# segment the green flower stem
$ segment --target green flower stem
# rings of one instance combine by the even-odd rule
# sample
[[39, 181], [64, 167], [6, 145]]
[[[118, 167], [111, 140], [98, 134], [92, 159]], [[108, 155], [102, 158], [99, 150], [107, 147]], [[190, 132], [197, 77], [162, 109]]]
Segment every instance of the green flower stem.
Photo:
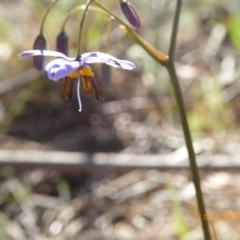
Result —
[[[130, 39], [137, 43], [141, 46], [157, 61], [161, 64], [165, 66], [170, 76], [176, 100], [180, 115], [184, 135], [189, 157], [190, 167], [191, 172], [193, 181], [195, 188], [198, 206], [199, 211], [202, 217], [206, 212], [203, 197], [201, 189], [200, 180], [196, 159], [193, 147], [191, 135], [189, 127], [185, 108], [182, 94], [173, 59], [175, 51], [179, 20], [182, 0], [177, 0], [176, 10], [173, 23], [173, 27], [171, 36], [169, 52], [169, 57], [163, 54], [153, 47], [143, 39], [126, 24], [120, 19], [108, 10], [95, 0], [93, 0], [94, 3], [114, 17], [119, 23], [123, 25], [122, 29]], [[209, 229], [208, 222], [204, 220], [201, 221], [204, 234], [205, 240], [211, 240], [211, 237]]]
[[180, 14], [181, 10], [182, 0], [177, 0], [177, 3], [175, 13], [173, 24], [171, 36], [169, 51], [169, 58], [173, 60], [175, 52], [177, 37], [178, 29]]
[[121, 24], [127, 28], [131, 29], [131, 27], [120, 18], [116, 15], [106, 8], [96, 0], [92, 0], [94, 4], [98, 6], [99, 8], [103, 10], [109, 14], [109, 16], [111, 16]]
[[108, 20], [107, 32], [107, 36], [106, 37], [107, 41], [105, 49], [105, 53], [108, 53], [110, 44], [110, 40], [112, 25], [112, 19], [110, 16]]
[[[190, 164], [191, 174], [192, 172], [192, 178], [195, 188], [198, 205], [199, 212], [203, 217], [206, 213], [203, 197], [200, 184], [200, 179], [194, 151], [192, 141], [191, 135], [186, 115], [186, 111], [185, 108], [182, 94], [178, 79], [176, 72], [174, 63], [170, 60], [169, 64], [166, 65], [167, 70], [170, 76], [175, 96], [179, 111], [182, 124], [186, 145], [188, 152]], [[204, 232], [205, 240], [209, 240], [211, 239], [208, 225], [208, 221], [207, 221], [203, 219], [201, 222], [202, 223], [202, 227]]]
[[137, 43], [142, 47], [146, 50], [145, 51], [157, 61], [161, 64], [165, 66], [169, 61], [169, 57], [165, 55], [156, 49], [142, 38], [135, 32], [132, 29], [128, 28], [124, 27], [126, 26], [121, 26], [121, 28], [125, 33], [128, 37], [136, 43]]
[[43, 35], [43, 32], [45, 21], [49, 13], [52, 8], [58, 1], [59, 0], [54, 0], [48, 8], [42, 20], [42, 22], [40, 28], [40, 34], [38, 35]]
[[77, 51], [77, 56], [80, 56], [81, 50], [81, 45], [82, 33], [84, 21], [88, 10], [89, 5], [91, 4], [92, 0], [88, 0], [86, 4], [86, 6], [84, 10], [82, 18], [80, 23], [79, 32], [78, 38]]
[[95, 0], [92, 2], [106, 12], [121, 24], [121, 28], [130, 39], [137, 43], [145, 49], [152, 57], [163, 65], [164, 65], [169, 62], [169, 57], [163, 54], [156, 49], [147, 42], [142, 38], [127, 24], [117, 16], [107, 9], [97, 1]]
[[[182, 0], [177, 0], [176, 8], [175, 13], [171, 37], [169, 52], [169, 56], [170, 60], [166, 67], [170, 76], [174, 91], [175, 96], [179, 111], [183, 129], [186, 145], [188, 152], [191, 172], [192, 174], [192, 178], [195, 188], [198, 205], [199, 212], [203, 217], [206, 213], [202, 192], [201, 188], [198, 168], [196, 163], [196, 159], [192, 142], [192, 140], [187, 118], [184, 102], [178, 78], [176, 72], [174, 61], [173, 62], [174, 56], [178, 29], [180, 13], [181, 10]], [[204, 234], [205, 240], [211, 240], [211, 237], [208, 224], [208, 221], [204, 220], [201, 221]]]
[[[71, 16], [80, 11], [82, 11], [86, 9], [86, 5], [81, 5], [79, 6], [78, 6], [69, 11], [66, 16], [62, 24], [61, 30], [62, 28], [63, 32], [65, 28], [68, 21]], [[88, 10], [97, 12], [103, 14], [107, 16], [109, 16], [109, 14], [102, 10], [97, 7], [90, 6], [89, 5]]]

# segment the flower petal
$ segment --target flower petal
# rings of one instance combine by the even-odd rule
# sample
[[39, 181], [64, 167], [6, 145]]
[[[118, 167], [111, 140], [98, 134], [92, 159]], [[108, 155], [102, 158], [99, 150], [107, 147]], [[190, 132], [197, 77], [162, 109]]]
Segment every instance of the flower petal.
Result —
[[110, 62], [106, 63], [106, 64], [119, 68], [128, 70], [132, 70], [136, 68], [134, 64], [134, 63], [131, 62], [126, 60], [122, 60], [118, 59], [117, 64], [119, 66], [113, 65], [114, 64]]
[[125, 60], [118, 59], [108, 54], [99, 52], [91, 52], [89, 53], [85, 53], [81, 55], [82, 60], [87, 63], [89, 64], [94, 63], [104, 63], [114, 67], [119, 68], [130, 70], [131, 70], [135, 69], [135, 65], [132, 62]]
[[65, 77], [76, 70], [77, 69], [81, 67], [84, 63], [83, 61], [69, 61], [65, 59], [63, 59], [59, 58], [61, 59], [56, 59], [50, 62], [45, 66], [45, 70], [47, 73], [49, 79], [52, 80], [56, 81], [60, 79]]
[[58, 57], [69, 60], [70, 61], [71, 61], [75, 58], [70, 58], [65, 55], [62, 53], [56, 51], [40, 50], [27, 50], [29, 51], [25, 51], [18, 55], [18, 56], [20, 59], [29, 57], [41, 55], [46, 56], [54, 57]]

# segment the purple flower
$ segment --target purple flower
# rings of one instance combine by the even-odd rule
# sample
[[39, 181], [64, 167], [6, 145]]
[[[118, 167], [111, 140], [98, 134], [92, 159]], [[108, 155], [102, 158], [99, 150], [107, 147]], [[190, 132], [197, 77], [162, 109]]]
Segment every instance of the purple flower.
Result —
[[[65, 78], [65, 83], [70, 82], [77, 79], [77, 92], [79, 107], [79, 111], [81, 111], [82, 107], [80, 96], [80, 79], [82, 76], [84, 88], [88, 94], [93, 87], [97, 98], [98, 100], [98, 95], [102, 95], [94, 77], [94, 74], [88, 64], [97, 63], [104, 63], [111, 66], [118, 68], [129, 70], [135, 69], [135, 65], [130, 61], [118, 59], [108, 54], [99, 52], [93, 52], [85, 53], [80, 56], [76, 58], [70, 58], [60, 52], [43, 50], [44, 51], [36, 50], [30, 50], [22, 53], [19, 56], [20, 59], [29, 57], [40, 56], [46, 56], [57, 57], [57, 59], [52, 60], [45, 66], [45, 70], [47, 73], [49, 79], [52, 80], [57, 81], [62, 78]], [[69, 100], [71, 100], [72, 92], [68, 90], [66, 95]], [[64, 94], [65, 88], [63, 88], [62, 97]], [[69, 89], [68, 84], [66, 88]], [[70, 88], [73, 89], [73, 87]]]

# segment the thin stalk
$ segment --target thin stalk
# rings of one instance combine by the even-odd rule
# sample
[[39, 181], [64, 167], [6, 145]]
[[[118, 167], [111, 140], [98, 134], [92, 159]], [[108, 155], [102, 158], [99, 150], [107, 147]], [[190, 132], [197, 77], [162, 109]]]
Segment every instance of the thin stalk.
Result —
[[105, 49], [105, 53], [108, 53], [110, 44], [110, 40], [112, 25], [112, 19], [111, 16], [108, 20], [107, 32], [107, 36], [106, 37], [107, 41]]
[[53, 6], [58, 2], [58, 0], [54, 0], [48, 8], [42, 20], [40, 28], [40, 34], [38, 35], [43, 35], [43, 31], [45, 22], [48, 15]]
[[170, 43], [169, 52], [169, 58], [173, 60], [175, 52], [177, 37], [178, 29], [180, 14], [181, 10], [182, 0], [177, 0], [176, 8], [174, 18], [172, 30]]
[[[176, 100], [179, 111], [183, 129], [186, 145], [188, 152], [190, 165], [190, 169], [192, 174], [192, 178], [195, 188], [198, 205], [199, 212], [203, 217], [206, 213], [203, 197], [201, 189], [200, 180], [199, 174], [194, 151], [192, 141], [191, 135], [186, 115], [186, 112], [183, 100], [183, 98], [181, 90], [176, 72], [174, 63], [171, 60], [167, 66], [166, 64], [166, 67], [170, 76], [173, 87]], [[207, 221], [203, 219], [201, 222], [202, 223], [202, 227], [204, 232], [205, 240], [211, 240], [210, 233], [208, 225], [208, 221]]]
[[[144, 48], [153, 58], [166, 67], [168, 71], [173, 85], [174, 93], [176, 98], [182, 124], [184, 135], [189, 157], [190, 165], [191, 172], [193, 177], [193, 182], [195, 187], [198, 205], [199, 211], [202, 217], [206, 213], [200, 183], [200, 179], [196, 162], [195, 155], [193, 147], [191, 135], [188, 124], [186, 114], [183, 98], [177, 75], [176, 74], [175, 66], [173, 60], [175, 51], [179, 20], [182, 0], [177, 1], [176, 9], [173, 23], [173, 27], [171, 36], [169, 52], [169, 57], [164, 55], [154, 48], [139, 36], [126, 24], [120, 19], [108, 10], [95, 0], [92, 0], [95, 4], [110, 14], [117, 20], [124, 25], [123, 29], [127, 36], [135, 42]], [[208, 222], [203, 220], [202, 223], [203, 233], [204, 231], [205, 240], [211, 240]]]
[[210, 222], [213, 230], [214, 240], [218, 240], [217, 235], [213, 222], [212, 221]]
[[[206, 212], [202, 192], [200, 183], [200, 179], [193, 146], [192, 139], [189, 127], [185, 108], [182, 94], [173, 59], [175, 51], [179, 20], [182, 0], [177, 0], [176, 8], [175, 13], [171, 37], [169, 53], [170, 60], [168, 64], [164, 65], [167, 69], [170, 76], [173, 87], [176, 100], [179, 111], [182, 124], [183, 131], [188, 152], [190, 165], [190, 169], [192, 174], [192, 178], [195, 188], [199, 211], [201, 216], [205, 216]], [[211, 240], [211, 237], [209, 229], [208, 222], [204, 219], [201, 221], [204, 234], [205, 240]]]
[[[72, 15], [80, 11], [82, 11], [86, 9], [86, 5], [82, 5], [75, 7], [67, 13], [67, 14], [62, 24], [61, 30], [63, 31], [64, 30], [69, 19]], [[96, 7], [90, 6], [89, 5], [88, 10], [97, 12], [103, 14], [107, 16], [109, 16], [109, 14], [102, 10]]]
[[[202, 193], [200, 183], [200, 179], [198, 169], [196, 162], [195, 155], [193, 147], [191, 135], [187, 119], [186, 114], [183, 98], [181, 90], [173, 61], [176, 44], [177, 33], [178, 31], [178, 26], [182, 0], [177, 0], [177, 4], [173, 23], [173, 27], [172, 31], [169, 52], [169, 57], [163, 54], [154, 48], [148, 43], [139, 36], [123, 21], [118, 17], [103, 6], [96, 0], [93, 0], [93, 3], [108, 13], [115, 18], [118, 22], [125, 27], [121, 27], [128, 37], [141, 46], [158, 62], [166, 67], [170, 76], [174, 91], [179, 111], [182, 124], [183, 131], [188, 152], [190, 164], [190, 169], [192, 174], [193, 182], [195, 187], [198, 205], [199, 211], [202, 217], [206, 213]], [[207, 221], [202, 220], [202, 226], [204, 234], [205, 240], [211, 240], [210, 232]]]
[[81, 50], [81, 45], [82, 33], [84, 21], [88, 10], [89, 5], [91, 4], [92, 0], [88, 0], [86, 4], [85, 10], [84, 10], [82, 18], [80, 23], [79, 32], [78, 38], [77, 51], [77, 56], [80, 56]]
[[115, 19], [121, 24], [127, 28], [131, 29], [131, 27], [120, 18], [116, 15], [110, 11], [97, 1], [95, 0], [93, 0], [93, 3], [106, 12]]
[[164, 65], [169, 62], [169, 57], [160, 52], [152, 46], [142, 38], [127, 24], [117, 16], [102, 5], [96, 0], [93, 0], [93, 3], [106, 12], [121, 24], [121, 28], [130, 39], [144, 48], [149, 54], [152, 57], [163, 65]]
[[169, 61], [169, 57], [165, 55], [159, 51], [146, 41], [135, 32], [130, 29], [125, 27], [126, 26], [120, 26], [121, 28], [130, 39], [141, 46], [145, 51], [157, 61], [161, 64], [165, 66]]

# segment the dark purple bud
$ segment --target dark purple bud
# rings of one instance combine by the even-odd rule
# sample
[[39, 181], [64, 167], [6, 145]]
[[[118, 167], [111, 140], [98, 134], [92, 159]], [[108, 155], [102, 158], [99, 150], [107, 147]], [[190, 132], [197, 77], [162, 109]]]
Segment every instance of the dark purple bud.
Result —
[[56, 44], [56, 49], [57, 51], [62, 53], [66, 55], [67, 57], [68, 55], [68, 36], [65, 32], [64, 30], [60, 32], [57, 37]]
[[[41, 33], [40, 35], [38, 35], [34, 42], [33, 49], [36, 50], [46, 50], [47, 48], [47, 44], [45, 38]], [[44, 65], [44, 56], [34, 56], [33, 59], [34, 66], [37, 70], [41, 71]]]
[[102, 64], [101, 69], [102, 79], [103, 85], [104, 87], [108, 87], [110, 82], [111, 74], [111, 68], [110, 66], [106, 64]]
[[140, 19], [136, 10], [132, 4], [123, 0], [120, 0], [120, 3], [121, 9], [123, 13], [127, 19], [130, 24], [135, 28], [139, 28], [141, 27], [141, 23]]

